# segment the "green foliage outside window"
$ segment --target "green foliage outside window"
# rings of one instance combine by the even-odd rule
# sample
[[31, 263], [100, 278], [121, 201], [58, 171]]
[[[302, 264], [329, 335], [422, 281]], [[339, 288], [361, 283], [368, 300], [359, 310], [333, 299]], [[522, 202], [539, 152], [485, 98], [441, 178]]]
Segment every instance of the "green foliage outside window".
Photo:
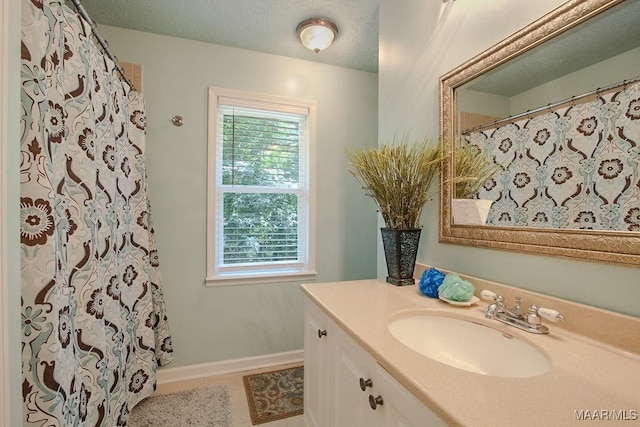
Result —
[[289, 261], [298, 259], [298, 195], [294, 192], [275, 192], [274, 189], [297, 189], [299, 184], [299, 149], [300, 131], [298, 122], [279, 119], [234, 115], [224, 115], [224, 123], [222, 165], [222, 182], [225, 187], [223, 200], [224, 214], [224, 264]]

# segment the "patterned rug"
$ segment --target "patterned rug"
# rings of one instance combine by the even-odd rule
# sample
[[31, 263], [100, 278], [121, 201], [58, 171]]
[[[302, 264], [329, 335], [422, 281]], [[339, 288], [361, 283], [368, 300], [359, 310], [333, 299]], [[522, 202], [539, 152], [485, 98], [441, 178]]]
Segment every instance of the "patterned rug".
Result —
[[158, 395], [153, 395], [145, 399], [133, 408], [129, 416], [129, 427], [171, 427], [184, 426], [207, 427], [232, 427], [232, 421], [229, 391], [227, 385], [219, 385], [201, 389], [192, 389], [174, 393]]
[[286, 369], [245, 376], [243, 378], [246, 393], [252, 422], [254, 426], [272, 421], [299, 415], [303, 413], [303, 376], [304, 370], [302, 366]]

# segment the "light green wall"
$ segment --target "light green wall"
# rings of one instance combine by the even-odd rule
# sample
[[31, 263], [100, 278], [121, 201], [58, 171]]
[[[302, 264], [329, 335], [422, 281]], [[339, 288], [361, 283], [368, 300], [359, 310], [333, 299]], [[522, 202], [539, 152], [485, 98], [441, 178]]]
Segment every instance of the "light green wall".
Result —
[[[143, 65], [143, 91], [147, 104], [147, 161], [152, 212], [158, 243], [162, 278], [176, 358], [170, 367], [270, 354], [303, 348], [303, 307], [299, 283], [216, 287], [205, 288], [207, 112], [207, 87], [213, 86], [313, 100], [317, 102], [317, 281], [333, 281], [376, 277], [375, 236], [371, 232], [376, 223], [376, 209], [346, 170], [344, 146], [361, 145], [377, 138], [377, 75], [353, 70], [289, 58], [100, 25], [100, 31], [120, 60]], [[175, 115], [184, 116], [185, 125], [175, 128], [169, 120]]]
[[640, 68], [640, 47], [600, 62], [527, 91], [510, 98], [510, 114], [516, 114], [558, 101], [590, 92], [596, 88], [609, 86], [638, 76]]
[[458, 89], [456, 93], [456, 105], [458, 112], [471, 112], [479, 114], [503, 118], [510, 115], [510, 98], [503, 96], [465, 89]]
[[638, 76], [638, 71], [640, 67], [640, 47], [597, 63], [513, 96], [509, 97], [463, 89], [457, 91], [457, 107], [459, 111], [471, 112], [504, 118], [522, 113], [536, 108], [584, 94], [590, 92], [596, 88], [603, 88]]
[[[380, 35], [381, 57], [379, 71], [379, 132], [381, 136], [392, 134], [398, 129], [411, 129], [414, 134], [437, 134], [439, 127], [439, 77], [563, 3], [563, 0], [496, 0], [489, 2], [458, 0], [445, 3], [437, 1], [409, 0], [398, 2], [394, 0], [380, 0]], [[418, 261], [515, 286], [640, 317], [640, 270], [587, 262], [438, 243], [438, 199], [425, 208], [424, 227]], [[441, 9], [451, 8], [440, 24], [436, 25]]]

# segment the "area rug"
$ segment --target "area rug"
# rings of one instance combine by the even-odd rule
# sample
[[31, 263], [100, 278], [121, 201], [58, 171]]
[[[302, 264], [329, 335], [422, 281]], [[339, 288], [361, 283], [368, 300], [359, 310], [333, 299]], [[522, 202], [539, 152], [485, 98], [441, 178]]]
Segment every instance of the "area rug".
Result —
[[129, 427], [175, 427], [179, 426], [216, 427], [232, 427], [232, 421], [229, 390], [226, 384], [207, 388], [187, 390], [169, 394], [153, 395], [147, 398], [134, 407], [129, 416]]
[[303, 396], [304, 370], [303, 366], [245, 376], [243, 378], [252, 424], [256, 425], [299, 415], [303, 413]]

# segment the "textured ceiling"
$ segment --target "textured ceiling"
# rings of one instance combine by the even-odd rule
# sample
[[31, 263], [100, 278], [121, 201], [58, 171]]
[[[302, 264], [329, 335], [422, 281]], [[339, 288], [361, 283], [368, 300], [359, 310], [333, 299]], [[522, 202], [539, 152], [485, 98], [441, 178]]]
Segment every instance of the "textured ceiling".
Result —
[[[558, 78], [640, 46], [640, 0], [628, 0], [612, 8], [583, 24], [522, 55], [470, 82], [466, 88], [478, 91], [511, 97]], [[639, 69], [636, 75], [640, 75]]]
[[[378, 22], [379, 0], [152, 0], [82, 0], [82, 4], [89, 15], [98, 24], [98, 31], [101, 24], [246, 49], [291, 57], [377, 73], [378, 67]], [[327, 18], [337, 24], [339, 33], [333, 44], [326, 50], [316, 54], [302, 46], [296, 36], [296, 25], [304, 19], [317, 16]]]

